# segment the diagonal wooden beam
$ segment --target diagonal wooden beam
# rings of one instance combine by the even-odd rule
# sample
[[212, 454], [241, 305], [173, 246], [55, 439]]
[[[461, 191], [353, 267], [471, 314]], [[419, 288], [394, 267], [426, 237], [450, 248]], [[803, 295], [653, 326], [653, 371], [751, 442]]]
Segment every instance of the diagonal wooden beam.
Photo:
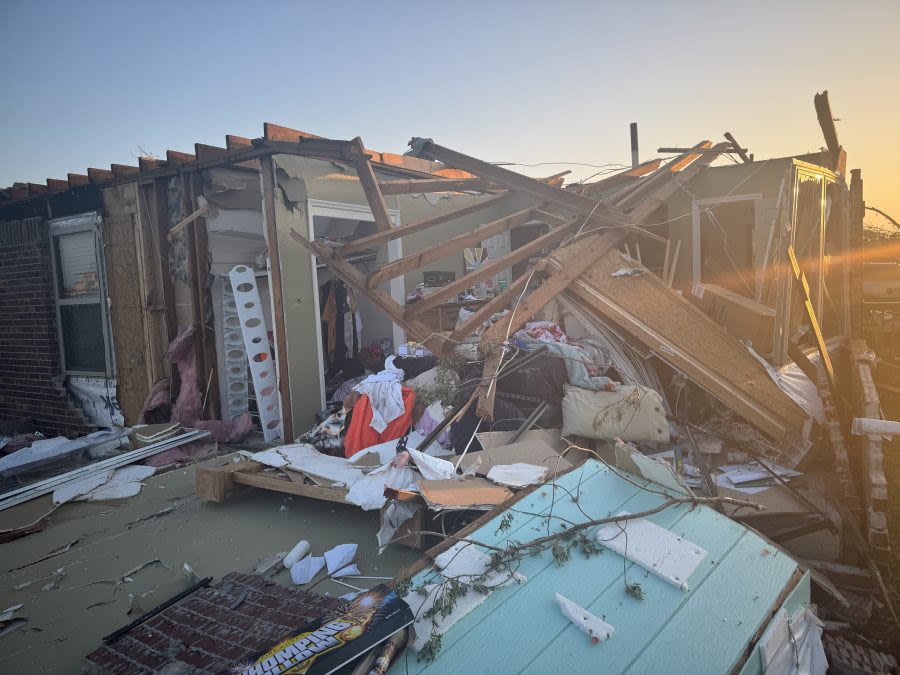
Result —
[[815, 337], [817, 349], [828, 380], [829, 387], [833, 400], [838, 401], [833, 365], [812, 303], [809, 285], [805, 275], [801, 268], [792, 245], [788, 245], [787, 252], [792, 274], [797, 288], [803, 301], [805, 310]]
[[518, 297], [524, 289], [531, 278], [531, 274], [523, 274], [515, 280], [502, 292], [477, 309], [463, 324], [449, 335], [445, 344], [445, 351], [471, 335], [486, 321], [495, 313], [501, 311], [511, 305], [514, 298]]
[[381, 232], [390, 231], [394, 227], [387, 211], [387, 207], [369, 158], [365, 153], [365, 149], [361, 140], [358, 136], [350, 143], [355, 146], [361, 156], [354, 162], [361, 185], [364, 191], [375, 221], [377, 231]]
[[485, 199], [453, 211], [449, 211], [383, 232], [376, 233], [352, 241], [334, 251], [335, 256], [343, 257], [359, 251], [377, 247], [386, 242], [411, 234], [428, 229], [437, 225], [481, 211], [506, 202], [512, 197], [508, 192], [494, 197]]
[[469, 190], [474, 191], [497, 190], [501, 188], [491, 182], [478, 179], [420, 179], [382, 181], [378, 184], [383, 195], [396, 195]]
[[541, 181], [438, 145], [429, 139], [413, 139], [409, 144], [420, 153], [448, 165], [462, 169], [506, 188], [533, 195], [541, 200], [556, 204], [582, 214], [592, 213], [609, 215], [611, 219], [615, 219], [611, 209], [593, 199], [565, 190], [551, 186]]
[[[536, 209], [531, 207], [511, 214], [451, 238], [447, 241], [388, 263], [370, 274], [367, 281], [367, 287], [373, 288], [394, 278], [425, 266], [464, 248], [477, 245], [484, 240], [519, 226], [533, 219]], [[562, 220], [554, 216], [554, 220]]]
[[440, 336], [434, 335], [430, 328], [418, 320], [405, 318], [403, 306], [398, 303], [386, 292], [381, 289], [367, 289], [365, 276], [351, 263], [331, 256], [327, 246], [315, 241], [308, 240], [293, 229], [289, 229], [291, 238], [303, 246], [340, 278], [383, 310], [390, 317], [392, 321], [405, 330], [414, 339], [420, 342], [432, 351], [439, 352], [443, 342]]
[[[558, 271], [523, 300], [515, 314], [507, 314], [482, 334], [482, 344], [504, 341], [507, 334], [518, 328], [539, 310], [565, 289], [568, 285], [591, 267], [599, 257], [626, 238], [633, 228], [623, 228], [609, 230], [600, 235], [592, 234], [575, 260], [564, 268]], [[628, 214], [628, 219], [636, 226], [652, 214], [681, 185], [673, 180], [674, 173], [670, 170], [671, 163], [661, 169], [659, 174], [651, 178], [653, 189], [652, 193], [646, 194], [643, 202]], [[719, 155], [713, 154], [704, 154], [683, 170], [680, 177], [690, 179], [711, 163]], [[585, 221], [585, 228], [590, 229], [597, 221], [596, 216]], [[730, 147], [730, 143], [722, 143], [715, 146], [721, 152]], [[673, 162], [682, 162], [683, 158], [676, 158]]]
[[499, 258], [489, 261], [477, 269], [467, 274], [463, 277], [439, 289], [430, 295], [409, 306], [406, 311], [406, 317], [417, 316], [448, 300], [454, 298], [457, 294], [483, 279], [493, 276], [541, 251], [542, 249], [556, 245], [562, 239], [573, 232], [583, 221], [583, 217], [574, 217], [564, 225], [555, 228], [517, 249]]

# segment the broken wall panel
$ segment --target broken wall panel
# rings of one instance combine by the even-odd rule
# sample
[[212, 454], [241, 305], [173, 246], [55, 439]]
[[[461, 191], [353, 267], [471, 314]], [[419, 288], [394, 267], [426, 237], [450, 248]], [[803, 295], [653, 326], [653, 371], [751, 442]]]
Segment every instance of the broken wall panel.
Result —
[[[655, 276], [648, 274], [615, 278], [610, 275], [628, 264], [621, 252], [614, 249], [600, 257], [592, 267], [567, 288], [567, 293], [580, 299], [588, 308], [609, 320], [626, 333], [650, 349], [675, 369], [683, 373], [758, 428], [779, 441], [801, 430], [807, 416], [770, 378], [763, 368], [740, 342], [725, 333], [717, 324], [686, 300], [670, 290]], [[549, 258], [550, 267], [559, 271], [583, 249], [584, 242], [556, 250]]]

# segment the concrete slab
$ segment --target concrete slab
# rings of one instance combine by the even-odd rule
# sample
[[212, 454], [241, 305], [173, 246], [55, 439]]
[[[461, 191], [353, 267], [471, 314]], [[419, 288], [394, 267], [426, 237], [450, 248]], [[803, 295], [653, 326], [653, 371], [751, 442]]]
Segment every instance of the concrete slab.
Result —
[[[390, 577], [419, 558], [419, 552], [395, 545], [378, 557], [375, 535], [379, 526], [378, 512], [364, 512], [353, 506], [322, 502], [250, 488], [241, 489], [221, 504], [201, 502], [195, 495], [193, 466], [150, 478], [139, 496], [117, 504], [82, 503], [66, 504], [53, 514], [51, 524], [43, 531], [0, 545], [0, 609], [23, 602], [19, 616], [27, 617], [29, 623], [0, 639], [0, 672], [80, 672], [85, 655], [99, 647], [102, 638], [190, 585], [181, 568], [187, 562], [200, 577], [212, 576], [216, 581], [231, 571], [251, 572], [261, 557], [289, 549], [301, 538], [309, 541], [316, 556], [340, 543], [359, 543], [359, 566], [363, 575]], [[351, 590], [320, 576], [303, 588], [340, 596]], [[378, 584], [377, 580], [345, 580], [365, 589]], [[274, 580], [291, 585], [288, 572], [282, 568]], [[71, 544], [67, 550], [44, 560], [40, 559]], [[219, 457], [205, 464], [222, 463]]]

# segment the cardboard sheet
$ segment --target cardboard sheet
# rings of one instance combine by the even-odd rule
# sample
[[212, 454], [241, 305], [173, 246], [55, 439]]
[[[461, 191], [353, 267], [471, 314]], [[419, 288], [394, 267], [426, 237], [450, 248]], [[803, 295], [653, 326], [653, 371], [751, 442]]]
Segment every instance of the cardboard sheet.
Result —
[[488, 510], [512, 497], [513, 493], [508, 489], [481, 478], [472, 478], [461, 480], [422, 480], [417, 483], [423, 497], [433, 510], [454, 510], [473, 509]]
[[546, 439], [540, 436], [529, 438], [527, 433], [524, 439], [512, 444], [490, 447], [483, 444], [484, 450], [466, 453], [461, 462], [459, 468], [464, 471], [480, 459], [480, 464], [476, 469], [476, 475], [485, 476], [495, 466], [523, 463], [544, 466], [549, 469], [548, 477], [566, 471], [574, 465], [566, 458], [561, 456], [558, 450], [554, 447], [547, 443]]

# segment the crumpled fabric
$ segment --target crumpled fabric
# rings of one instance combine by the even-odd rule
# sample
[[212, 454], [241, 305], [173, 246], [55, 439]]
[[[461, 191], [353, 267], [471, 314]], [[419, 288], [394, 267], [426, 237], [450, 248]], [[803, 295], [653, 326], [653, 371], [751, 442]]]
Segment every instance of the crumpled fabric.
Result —
[[345, 496], [345, 501], [359, 506], [364, 510], [377, 510], [384, 506], [387, 500], [384, 496], [385, 487], [407, 490], [415, 487], [417, 482], [417, 475], [409, 466], [394, 466], [392, 462], [389, 462], [374, 470], [352, 484]]
[[516, 334], [517, 337], [525, 336], [536, 339], [545, 343], [564, 343], [568, 342], [567, 336], [560, 326], [554, 322], [546, 321], [536, 321], [526, 323], [524, 328], [520, 329]]
[[401, 383], [404, 379], [404, 371], [393, 364], [394, 356], [389, 356], [385, 362], [385, 370], [367, 377], [355, 387], [354, 391], [367, 395], [372, 409], [371, 428], [381, 434], [392, 421], [403, 415], [405, 409], [402, 394]]
[[519, 336], [519, 343], [528, 349], [532, 349], [542, 345], [546, 345], [548, 353], [561, 358], [566, 368], [567, 379], [570, 384], [579, 388], [597, 391], [617, 391], [619, 383], [599, 373], [602, 366], [609, 365], [597, 362], [605, 355], [599, 342], [592, 340], [583, 340], [584, 344], [574, 343], [549, 343], [533, 337], [525, 336]]
[[[424, 410], [419, 420], [415, 425], [415, 430], [420, 432], [423, 436], [427, 437], [443, 420], [444, 416], [442, 407], [440, 402], [435, 402]], [[438, 444], [444, 447], [449, 447], [451, 443], [449, 431], [446, 427], [435, 439]]]

